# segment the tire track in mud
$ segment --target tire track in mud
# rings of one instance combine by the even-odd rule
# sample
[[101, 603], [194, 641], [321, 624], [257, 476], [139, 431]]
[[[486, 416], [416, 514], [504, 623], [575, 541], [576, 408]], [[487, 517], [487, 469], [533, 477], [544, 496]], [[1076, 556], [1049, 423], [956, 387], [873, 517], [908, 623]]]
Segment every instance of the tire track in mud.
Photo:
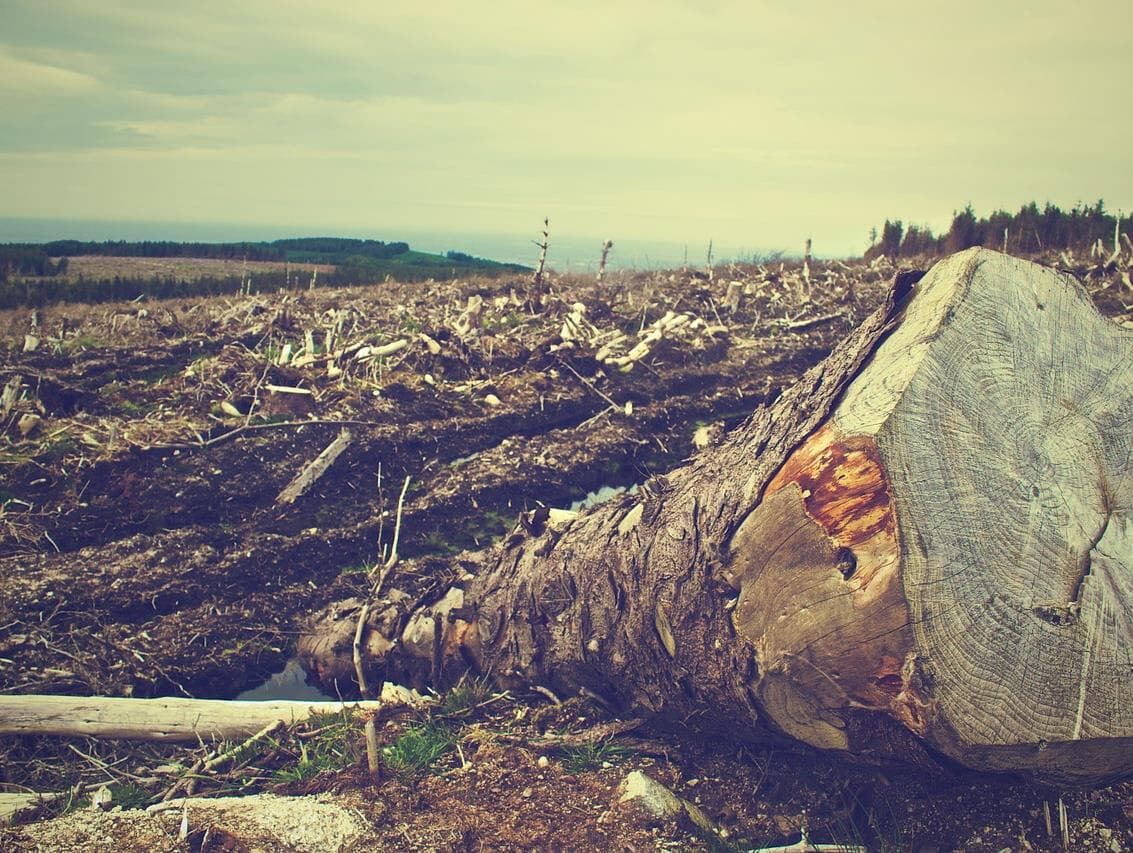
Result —
[[[271, 531], [292, 533], [313, 526], [324, 526], [327, 517], [357, 521], [373, 510], [376, 463], [380, 460], [388, 477], [399, 478], [431, 464], [446, 464], [456, 458], [476, 454], [510, 438], [520, 439], [579, 424], [601, 411], [607, 404], [594, 393], [564, 374], [551, 400], [536, 396], [507, 411], [486, 415], [468, 400], [438, 398], [406, 402], [398, 422], [355, 429], [356, 440], [339, 461], [328, 484], [318, 491], [323, 504], [311, 511], [309, 502], [285, 514], [272, 507], [275, 497], [302, 465], [332, 440], [338, 429], [334, 424], [311, 424], [254, 433], [207, 448], [187, 447], [130, 451], [127, 455], [98, 462], [83, 471], [70, 486], [71, 501], [62, 500], [56, 482], [33, 471], [12, 478], [32, 500], [58, 502], [47, 532], [54, 547], [63, 553], [133, 535], [203, 524], [236, 526], [255, 517]], [[706, 395], [737, 384], [737, 366], [726, 358], [711, 365], [694, 364], [688, 369], [629, 382], [616, 375], [606, 385], [611, 393], [640, 405], [699, 390]], [[538, 363], [521, 378], [528, 387], [538, 386], [544, 375]], [[798, 364], [821, 358], [822, 349], [792, 357]], [[387, 410], [371, 414], [375, 419], [391, 417]], [[365, 421], [368, 412], [354, 412], [356, 419]], [[579, 363], [593, 373], [594, 364]], [[42, 480], [38, 489], [29, 484]]]

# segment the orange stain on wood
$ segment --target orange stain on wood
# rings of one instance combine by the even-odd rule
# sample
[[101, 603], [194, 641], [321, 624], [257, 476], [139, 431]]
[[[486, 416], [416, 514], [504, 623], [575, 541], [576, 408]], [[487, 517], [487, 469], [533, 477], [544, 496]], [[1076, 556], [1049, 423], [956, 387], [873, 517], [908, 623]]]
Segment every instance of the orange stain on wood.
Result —
[[850, 582], [855, 589], [865, 590], [875, 577], [896, 566], [897, 555], [896, 520], [887, 478], [873, 437], [863, 435], [847, 436], [831, 421], [818, 430], [791, 455], [768, 485], [765, 495], [771, 495], [791, 483], [797, 484], [803, 495], [805, 510], [838, 546], [849, 549], [855, 556], [856, 567]]
[[794, 481], [804, 493], [807, 511], [840, 546], [853, 548], [883, 531], [895, 532], [895, 520], [888, 484], [875, 443], [870, 436], [846, 436], [835, 426], [828, 422], [791, 455], [767, 487], [767, 494], [771, 494]]
[[895, 510], [887, 476], [874, 438], [863, 435], [848, 436], [832, 422], [826, 423], [795, 450], [767, 487], [765, 497], [795, 483], [803, 496], [803, 508], [836, 546], [847, 549], [854, 556], [854, 567], [846, 581], [857, 614], [875, 613], [869, 633], [884, 628], [880, 640], [858, 647], [864, 665], [858, 676], [839, 679], [850, 695], [865, 705], [890, 708], [892, 714], [915, 731], [922, 731], [925, 722], [917, 692], [911, 686], [906, 664], [910, 641], [899, 576], [899, 551]]

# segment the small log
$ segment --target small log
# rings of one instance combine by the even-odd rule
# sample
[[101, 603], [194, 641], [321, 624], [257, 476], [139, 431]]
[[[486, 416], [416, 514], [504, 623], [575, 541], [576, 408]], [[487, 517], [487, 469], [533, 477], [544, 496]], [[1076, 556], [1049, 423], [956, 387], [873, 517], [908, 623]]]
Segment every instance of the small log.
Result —
[[329, 445], [296, 477], [282, 490], [276, 500], [276, 505], [288, 505], [292, 503], [308, 491], [313, 484], [322, 476], [353, 441], [353, 434], [348, 428], [344, 427], [334, 441]]
[[262, 731], [276, 721], [291, 723], [305, 719], [314, 714], [338, 713], [344, 710], [369, 711], [398, 706], [416, 707], [427, 701], [417, 693], [395, 685], [385, 684], [380, 700], [365, 702], [235, 701], [177, 698], [139, 699], [108, 697], [80, 697], [49, 695], [0, 695], [0, 735], [84, 736], [170, 742], [196, 741], [201, 738], [222, 739], [246, 738]]
[[312, 391], [308, 389], [292, 386], [283, 386], [269, 383], [264, 386], [266, 390], [272, 393], [290, 394], [304, 396], [312, 396]]
[[42, 802], [52, 801], [63, 795], [53, 792], [44, 793], [0, 793], [0, 823], [7, 823], [13, 815], [20, 811], [31, 808]]

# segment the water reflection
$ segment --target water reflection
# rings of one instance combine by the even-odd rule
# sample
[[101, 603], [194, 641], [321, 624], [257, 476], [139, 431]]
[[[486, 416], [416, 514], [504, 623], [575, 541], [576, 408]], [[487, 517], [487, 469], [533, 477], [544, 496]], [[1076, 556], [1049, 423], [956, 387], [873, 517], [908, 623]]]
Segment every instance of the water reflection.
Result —
[[273, 675], [265, 683], [239, 694], [237, 700], [269, 701], [294, 700], [298, 701], [309, 700], [325, 701], [334, 697], [328, 697], [317, 688], [306, 683], [306, 675], [297, 658], [291, 658], [282, 671]]

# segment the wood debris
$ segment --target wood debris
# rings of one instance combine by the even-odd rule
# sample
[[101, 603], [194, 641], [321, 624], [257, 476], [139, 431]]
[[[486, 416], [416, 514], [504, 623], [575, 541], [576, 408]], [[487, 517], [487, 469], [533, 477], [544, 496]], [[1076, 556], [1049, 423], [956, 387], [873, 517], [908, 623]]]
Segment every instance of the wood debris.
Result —
[[344, 427], [334, 441], [329, 445], [298, 475], [281, 491], [275, 501], [276, 505], [287, 505], [293, 503], [310, 489], [327, 471], [354, 440], [354, 436], [349, 428]]

